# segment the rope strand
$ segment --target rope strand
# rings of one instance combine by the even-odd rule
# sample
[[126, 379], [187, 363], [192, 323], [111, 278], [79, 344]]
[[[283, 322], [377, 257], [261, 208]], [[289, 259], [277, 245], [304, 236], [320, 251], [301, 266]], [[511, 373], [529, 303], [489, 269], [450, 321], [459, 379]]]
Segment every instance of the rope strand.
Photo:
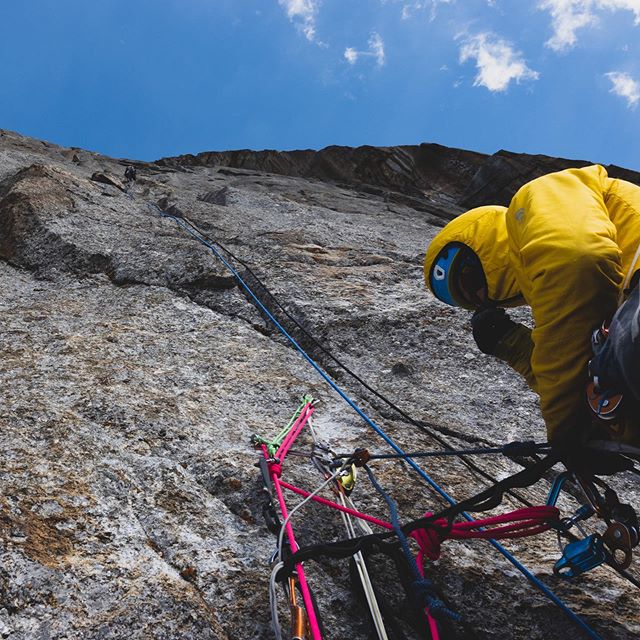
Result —
[[[404, 451], [340, 388], [306, 352], [258, 298], [237, 271], [212, 243], [207, 240], [196, 228], [192, 228], [183, 218], [162, 211], [157, 205], [149, 205], [163, 216], [172, 219], [196, 239], [211, 250], [214, 255], [219, 259], [236, 279], [242, 288], [282, 334], [309, 364], [344, 401], [398, 454], [405, 455]], [[547, 587], [508, 551], [494, 540], [489, 540], [490, 544], [520, 571], [533, 585], [562, 610], [564, 614], [583, 630], [592, 640], [602, 640], [602, 638]], [[450, 504], [455, 505], [455, 501], [416, 463], [409, 458], [407, 462], [430, 487]], [[468, 514], [462, 513], [466, 519], [473, 520]]]

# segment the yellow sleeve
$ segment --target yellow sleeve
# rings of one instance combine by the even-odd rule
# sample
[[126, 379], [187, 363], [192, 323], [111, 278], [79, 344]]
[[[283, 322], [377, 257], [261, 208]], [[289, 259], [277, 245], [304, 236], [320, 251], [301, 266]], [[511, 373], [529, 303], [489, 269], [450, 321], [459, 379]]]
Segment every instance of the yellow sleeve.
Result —
[[522, 187], [514, 197], [507, 213], [511, 260], [521, 292], [532, 309], [535, 325], [531, 335], [533, 343], [531, 367], [536, 383], [549, 440], [557, 442], [580, 435], [587, 427], [584, 396], [588, 361], [591, 355], [590, 338], [592, 330], [612, 315], [616, 308], [617, 293], [623, 279], [620, 250], [616, 241], [616, 229], [610, 219], [604, 200], [607, 178], [605, 169], [597, 165], [581, 169], [571, 169], [541, 177]]
[[494, 355], [508, 364], [516, 371], [524, 377], [528, 385], [533, 391], [537, 391], [537, 384], [531, 366], [531, 359], [533, 348], [533, 342], [531, 338], [531, 329], [517, 322], [517, 326], [512, 330], [496, 345], [496, 349]]

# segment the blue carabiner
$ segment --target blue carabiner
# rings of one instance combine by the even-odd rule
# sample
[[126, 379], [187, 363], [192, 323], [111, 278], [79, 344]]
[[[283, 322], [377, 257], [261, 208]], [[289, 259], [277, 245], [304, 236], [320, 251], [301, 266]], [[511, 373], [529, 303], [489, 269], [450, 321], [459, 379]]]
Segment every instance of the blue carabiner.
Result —
[[547, 502], [546, 501], [547, 506], [555, 506], [557, 502], [560, 492], [567, 481], [572, 475], [572, 473], [568, 471], [564, 471], [557, 476], [554, 482], [548, 495]]

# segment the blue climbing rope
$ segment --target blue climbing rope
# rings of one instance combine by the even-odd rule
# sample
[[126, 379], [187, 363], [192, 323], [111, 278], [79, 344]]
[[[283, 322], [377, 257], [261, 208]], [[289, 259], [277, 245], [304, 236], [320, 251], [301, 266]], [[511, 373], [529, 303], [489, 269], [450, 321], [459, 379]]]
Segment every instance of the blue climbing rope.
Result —
[[417, 561], [410, 547], [409, 542], [401, 527], [397, 506], [395, 502], [379, 483], [368, 465], [363, 466], [373, 486], [388, 505], [392, 525], [408, 564], [413, 577], [412, 586], [418, 595], [422, 597], [421, 607], [425, 606], [434, 617], [446, 617], [456, 621], [462, 620], [460, 614], [449, 609], [443, 601], [437, 596], [434, 583], [423, 576], [419, 569]]
[[[180, 217], [168, 213], [150, 202], [149, 206], [163, 217], [173, 220], [193, 237], [209, 249], [220, 262], [225, 266], [256, 305], [307, 362], [340, 397], [397, 453], [402, 456], [406, 456], [405, 452], [344, 392], [306, 352], [273, 315], [259, 299], [239, 273], [214, 245], [195, 228]], [[488, 542], [524, 575], [531, 584], [562, 610], [564, 614], [585, 632], [592, 640], [602, 640], [604, 639], [573, 611], [543, 583], [535, 576], [506, 549], [495, 540], [489, 538]], [[443, 489], [411, 458], [406, 458], [407, 462], [430, 487], [453, 507], [457, 502]], [[462, 516], [470, 522], [474, 519], [466, 512], [462, 512]]]

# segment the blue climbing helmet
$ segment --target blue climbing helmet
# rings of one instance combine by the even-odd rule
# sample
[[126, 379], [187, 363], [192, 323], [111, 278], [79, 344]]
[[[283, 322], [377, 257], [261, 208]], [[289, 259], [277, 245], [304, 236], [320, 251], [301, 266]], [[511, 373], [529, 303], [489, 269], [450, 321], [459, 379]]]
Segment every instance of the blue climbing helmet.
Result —
[[473, 250], [461, 243], [450, 243], [443, 248], [432, 263], [429, 278], [430, 287], [436, 297], [447, 304], [473, 310], [479, 308], [486, 300], [486, 280], [480, 260]]

